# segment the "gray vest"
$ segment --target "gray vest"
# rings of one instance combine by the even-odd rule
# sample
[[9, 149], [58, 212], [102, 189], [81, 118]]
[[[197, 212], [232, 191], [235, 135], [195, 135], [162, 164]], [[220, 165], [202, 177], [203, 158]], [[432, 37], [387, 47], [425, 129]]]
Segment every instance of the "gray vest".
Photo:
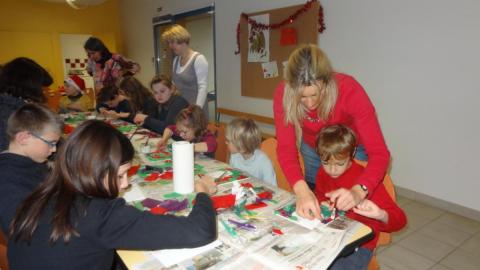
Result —
[[[196, 59], [200, 54], [196, 52], [195, 54], [190, 62], [185, 68], [182, 72], [178, 73], [176, 72], [180, 63], [178, 56], [174, 58], [174, 62], [172, 76], [172, 80], [176, 88], [180, 90], [182, 96], [191, 104], [196, 104], [196, 101], [198, 93], [198, 87], [197, 78], [194, 65]], [[208, 120], [208, 101], [207, 99], [203, 105], [204, 112]]]

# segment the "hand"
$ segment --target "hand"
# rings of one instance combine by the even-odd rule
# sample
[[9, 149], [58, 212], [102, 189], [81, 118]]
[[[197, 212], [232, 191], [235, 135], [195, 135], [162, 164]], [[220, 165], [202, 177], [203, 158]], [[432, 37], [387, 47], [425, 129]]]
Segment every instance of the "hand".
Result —
[[157, 151], [161, 151], [162, 150], [166, 147], [168, 140], [169, 139], [165, 140], [164, 138], [160, 138], [157, 144]]
[[217, 186], [213, 178], [207, 175], [205, 175], [200, 177], [200, 179], [195, 181], [195, 191], [198, 192], [202, 192], [206, 193], [210, 195], [215, 194], [217, 190]]
[[388, 214], [385, 210], [381, 209], [378, 205], [371, 201], [367, 199], [365, 200], [364, 200], [355, 207], [353, 209], [354, 212], [360, 215], [379, 220], [385, 223], [388, 223]]
[[361, 189], [359, 188], [358, 190], [355, 186], [351, 188], [353, 189], [347, 190], [349, 189], [342, 188], [329, 192], [325, 194], [335, 206], [338, 210], [347, 211], [357, 205], [363, 200], [364, 196]]
[[143, 125], [145, 120], [147, 116], [147, 115], [139, 113], [137, 114], [136, 114], [133, 120], [134, 123], [138, 125]]
[[310, 189], [304, 180], [299, 180], [294, 186], [294, 191], [296, 195], [296, 211], [299, 216], [306, 218], [310, 220], [316, 219], [320, 219], [320, 209], [318, 201], [314, 194]]

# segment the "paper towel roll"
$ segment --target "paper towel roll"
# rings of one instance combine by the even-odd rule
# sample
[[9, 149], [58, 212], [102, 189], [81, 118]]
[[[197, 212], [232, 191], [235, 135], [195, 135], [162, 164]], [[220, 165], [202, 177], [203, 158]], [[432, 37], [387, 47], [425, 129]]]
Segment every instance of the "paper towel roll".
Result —
[[178, 193], [183, 194], [192, 193], [194, 190], [194, 145], [186, 141], [180, 141], [172, 143], [172, 152], [173, 174], [174, 191]]

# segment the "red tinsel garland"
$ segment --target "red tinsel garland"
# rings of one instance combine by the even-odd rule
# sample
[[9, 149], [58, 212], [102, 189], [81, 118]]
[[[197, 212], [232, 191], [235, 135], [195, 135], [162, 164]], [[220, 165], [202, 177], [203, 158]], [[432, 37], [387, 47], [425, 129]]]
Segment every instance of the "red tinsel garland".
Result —
[[[240, 24], [242, 19], [246, 20], [248, 24], [251, 24], [252, 29], [263, 30], [267, 30], [277, 29], [291, 23], [296, 20], [298, 16], [307, 11], [311, 8], [313, 3], [318, 1], [316, 0], [308, 0], [304, 5], [287, 18], [280, 22], [279, 23], [267, 24], [260, 23], [252, 19], [246, 13], [241, 13], [239, 20], [237, 24], [236, 35], [237, 49], [235, 52], [236, 55], [240, 53]], [[319, 27], [318, 32], [322, 33], [326, 29], [324, 21], [323, 9], [321, 5], [319, 5], [318, 15], [318, 19]]]

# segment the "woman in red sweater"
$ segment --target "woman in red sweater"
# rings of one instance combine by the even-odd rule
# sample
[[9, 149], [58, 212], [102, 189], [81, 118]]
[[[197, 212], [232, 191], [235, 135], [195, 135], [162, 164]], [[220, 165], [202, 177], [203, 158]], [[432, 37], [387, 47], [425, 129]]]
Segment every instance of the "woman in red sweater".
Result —
[[[337, 208], [341, 210], [348, 210], [355, 206], [368, 196], [369, 192], [374, 190], [384, 177], [390, 158], [390, 154], [385, 143], [373, 105], [361, 85], [351, 76], [333, 71], [329, 60], [323, 51], [314, 45], [302, 45], [291, 54], [288, 63], [285, 74], [285, 81], [278, 86], [274, 98], [274, 113], [276, 132], [278, 143], [277, 150], [279, 162], [285, 174], [297, 197], [297, 211], [299, 215], [311, 219], [320, 217], [319, 204], [314, 194], [306, 182], [314, 183], [316, 174], [321, 162], [320, 157], [315, 152], [315, 140], [320, 129], [326, 125], [335, 124], [342, 124], [351, 128], [358, 136], [359, 145], [364, 146], [368, 159], [368, 165], [365, 170], [356, 180], [356, 184], [349, 190], [337, 190], [332, 196], [337, 202]], [[300, 166], [298, 154], [298, 146], [305, 162], [305, 176]]]

